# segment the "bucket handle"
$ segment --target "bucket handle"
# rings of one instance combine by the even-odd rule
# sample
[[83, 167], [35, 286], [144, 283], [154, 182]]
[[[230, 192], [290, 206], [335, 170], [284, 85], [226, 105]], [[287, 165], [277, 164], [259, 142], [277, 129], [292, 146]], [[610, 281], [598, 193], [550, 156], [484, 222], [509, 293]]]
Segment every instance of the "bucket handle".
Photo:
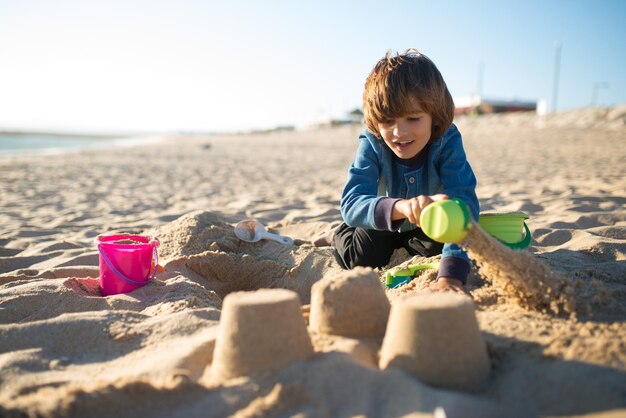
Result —
[[523, 240], [519, 242], [515, 243], [504, 243], [506, 246], [514, 250], [519, 250], [527, 248], [530, 244], [532, 239], [531, 233], [528, 227], [524, 221], [524, 223], [525, 235]]
[[158, 256], [157, 247], [155, 246], [153, 250], [153, 255], [152, 260], [154, 263], [154, 270], [152, 273], [148, 273], [149, 279], [148, 277], [143, 281], [135, 281], [129, 278], [118, 270], [108, 258], [105, 253], [102, 249], [101, 245], [98, 245], [98, 249], [101, 256], [107, 265], [114, 273], [118, 277], [127, 283], [137, 286], [143, 286], [153, 280], [157, 272], [158, 268]]

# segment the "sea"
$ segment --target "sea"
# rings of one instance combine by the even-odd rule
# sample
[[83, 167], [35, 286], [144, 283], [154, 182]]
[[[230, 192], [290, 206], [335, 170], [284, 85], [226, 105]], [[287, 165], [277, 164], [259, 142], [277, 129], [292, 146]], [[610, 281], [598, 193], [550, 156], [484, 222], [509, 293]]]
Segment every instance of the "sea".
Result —
[[0, 155], [56, 154], [74, 152], [86, 150], [116, 147], [125, 147], [148, 144], [158, 142], [166, 138], [159, 136], [102, 136], [66, 134], [24, 133], [4, 133], [0, 132]]

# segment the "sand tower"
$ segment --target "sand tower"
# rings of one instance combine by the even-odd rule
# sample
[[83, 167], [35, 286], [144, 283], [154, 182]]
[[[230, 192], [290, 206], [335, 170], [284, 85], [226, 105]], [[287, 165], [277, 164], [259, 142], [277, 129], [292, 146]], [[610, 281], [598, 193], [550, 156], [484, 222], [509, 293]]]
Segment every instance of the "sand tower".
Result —
[[293, 361], [303, 360], [313, 355], [313, 349], [302, 315], [298, 296], [295, 292], [283, 289], [263, 289], [251, 292], [235, 292], [225, 296], [211, 370], [212, 378], [225, 379], [253, 374], [261, 371], [277, 369]]
[[448, 292], [416, 295], [397, 301], [392, 307], [386, 332], [382, 345], [379, 364], [380, 368], [395, 367], [405, 370], [415, 375], [421, 380], [434, 386], [454, 389], [469, 390], [477, 388], [485, 379], [489, 372], [490, 366], [485, 343], [478, 326], [473, 303], [469, 297]]
[[384, 335], [390, 309], [390, 305], [377, 274], [370, 268], [359, 267], [352, 270], [343, 272], [335, 276], [325, 278], [315, 283], [312, 288], [310, 320], [311, 330], [322, 333], [351, 337], [380, 337]]

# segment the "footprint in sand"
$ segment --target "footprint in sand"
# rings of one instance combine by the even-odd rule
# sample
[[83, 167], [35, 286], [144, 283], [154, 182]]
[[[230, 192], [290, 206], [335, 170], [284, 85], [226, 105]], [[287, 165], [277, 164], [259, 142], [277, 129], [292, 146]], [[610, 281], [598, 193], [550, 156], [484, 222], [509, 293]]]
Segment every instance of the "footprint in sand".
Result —
[[543, 246], [554, 246], [561, 245], [571, 240], [573, 236], [572, 232], [570, 230], [560, 229], [547, 233], [540, 237], [536, 238], [536, 241]]

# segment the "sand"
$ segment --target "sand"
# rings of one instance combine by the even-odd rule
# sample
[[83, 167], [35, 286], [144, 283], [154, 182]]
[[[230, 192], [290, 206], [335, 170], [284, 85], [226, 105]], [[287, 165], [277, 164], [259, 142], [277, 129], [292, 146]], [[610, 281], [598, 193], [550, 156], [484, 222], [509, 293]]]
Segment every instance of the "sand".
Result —
[[[488, 353], [490, 369], [487, 381], [472, 390], [450, 390], [428, 385], [404, 369], [377, 367], [382, 338], [336, 335], [308, 327], [314, 355], [242, 377], [216, 379], [211, 376], [223, 300], [233, 292], [282, 287], [296, 293], [307, 324], [313, 284], [341, 273], [329, 247], [315, 248], [310, 242], [340, 223], [339, 200], [348, 167], [356, 149], [356, 126], [305, 132], [176, 138], [149, 146], [61, 155], [0, 157], [0, 416], [76, 417], [141, 416], [165, 417], [350, 416], [442, 416], [453, 417], [626, 416], [626, 107], [615, 108], [581, 110], [548, 116], [540, 122], [532, 115], [498, 115], [458, 119], [468, 155], [479, 181], [477, 192], [484, 211], [524, 211], [534, 238], [528, 253], [564, 281], [575, 303], [572, 315], [563, 303], [551, 310], [551, 297], [503, 284], [489, 267], [473, 267], [466, 289], [475, 306], [478, 325]], [[158, 237], [161, 271], [153, 283], [129, 294], [101, 297], [98, 285], [98, 253], [93, 241], [98, 234], [135, 233]], [[273, 241], [242, 242], [233, 234], [233, 226], [242, 219], [258, 219], [271, 231], [294, 237], [296, 245], [287, 247]], [[385, 292], [392, 308], [406, 298], [424, 294], [437, 272], [428, 269], [409, 284]], [[398, 250], [387, 268], [438, 259], [413, 258]], [[259, 324], [262, 342], [272, 341], [271, 325]], [[382, 283], [385, 269], [375, 271]]]
[[527, 251], [514, 250], [500, 242], [480, 227], [475, 221], [471, 220], [470, 226], [467, 236], [460, 244], [475, 263], [479, 270], [481, 275], [490, 278], [494, 286], [498, 288], [500, 293], [510, 298], [523, 308], [558, 314], [567, 314], [573, 317], [580, 312], [587, 313], [588, 305], [579, 303], [577, 307], [574, 287], [580, 282], [569, 280], [565, 275], [552, 271], [549, 266]]

